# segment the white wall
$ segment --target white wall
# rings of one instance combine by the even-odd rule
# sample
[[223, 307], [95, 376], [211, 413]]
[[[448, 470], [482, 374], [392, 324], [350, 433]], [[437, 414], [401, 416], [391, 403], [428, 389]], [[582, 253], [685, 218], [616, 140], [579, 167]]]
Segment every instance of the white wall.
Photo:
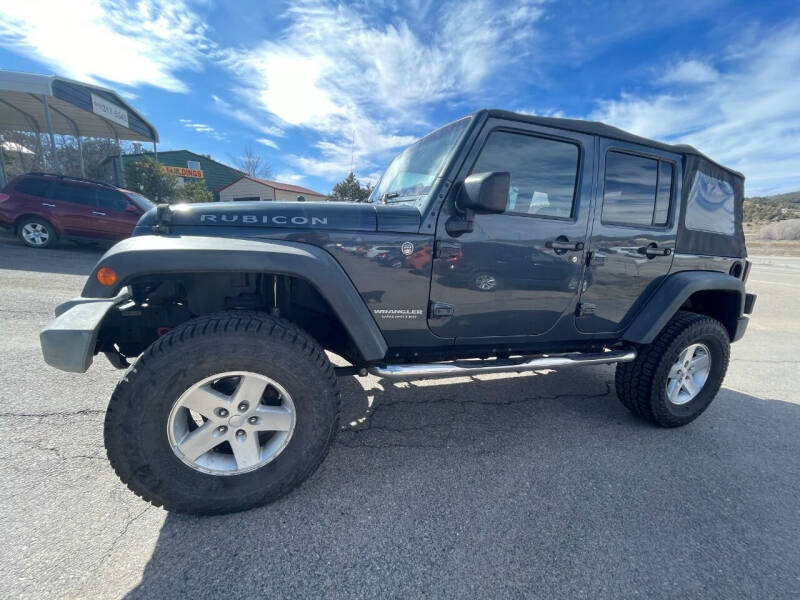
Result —
[[247, 178], [243, 178], [220, 191], [220, 201], [232, 201], [238, 198], [251, 197], [257, 197], [263, 201], [269, 201], [273, 200], [294, 202], [301, 195], [305, 197], [306, 201], [324, 201], [326, 196], [313, 194], [293, 192], [272, 188], [271, 186], [257, 182]]
[[273, 200], [275, 196], [275, 190], [270, 186], [245, 178], [243, 178], [220, 191], [220, 201], [231, 201], [237, 198], [248, 197], [257, 197], [261, 200]]
[[276, 189], [276, 200], [281, 201], [291, 201], [293, 202], [297, 200], [297, 197], [302, 195], [306, 201], [318, 201], [325, 200], [324, 196], [305, 193], [285, 191], [285, 190]]

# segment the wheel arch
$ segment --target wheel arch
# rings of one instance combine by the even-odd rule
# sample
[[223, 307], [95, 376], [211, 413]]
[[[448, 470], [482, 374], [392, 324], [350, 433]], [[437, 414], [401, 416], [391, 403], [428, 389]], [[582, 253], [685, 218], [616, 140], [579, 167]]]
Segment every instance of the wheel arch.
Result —
[[14, 232], [17, 233], [20, 225], [26, 218], [33, 218], [45, 221], [52, 226], [55, 231], [57, 235], [61, 236], [63, 233], [59, 227], [52, 218], [44, 215], [32, 212], [25, 212], [14, 219]]
[[672, 317], [680, 310], [703, 314], [716, 319], [724, 325], [732, 341], [736, 336], [738, 322], [744, 311], [745, 299], [745, 287], [742, 281], [728, 274], [714, 271], [685, 271], [668, 276], [644, 308], [625, 331], [623, 339], [634, 343], [649, 344], [663, 329]]
[[[228, 298], [228, 286], [242, 280], [241, 289], [252, 291], [253, 299], [239, 292], [239, 296], [247, 300], [243, 308], [268, 311], [287, 307], [283, 291], [287, 282], [297, 285], [298, 295], [305, 298], [310, 308], [319, 308], [318, 313], [330, 315], [329, 324], [334, 332], [339, 328], [346, 333], [357, 356], [365, 362], [377, 361], [384, 357], [388, 346], [372, 315], [350, 279], [336, 260], [322, 248], [308, 244], [292, 242], [278, 242], [192, 236], [182, 237], [140, 236], [127, 239], [115, 245], [98, 262], [82, 292], [83, 297], [100, 298], [114, 297], [123, 287], [147, 280], [178, 282], [187, 289], [187, 300], [202, 315], [224, 308], [214, 298]], [[117, 280], [111, 287], [100, 284], [95, 275], [100, 267], [110, 267], [117, 275]], [[296, 316], [313, 336], [315, 331], [295, 305]], [[273, 297], [273, 288], [279, 293]], [[281, 297], [282, 302], [274, 304]]]

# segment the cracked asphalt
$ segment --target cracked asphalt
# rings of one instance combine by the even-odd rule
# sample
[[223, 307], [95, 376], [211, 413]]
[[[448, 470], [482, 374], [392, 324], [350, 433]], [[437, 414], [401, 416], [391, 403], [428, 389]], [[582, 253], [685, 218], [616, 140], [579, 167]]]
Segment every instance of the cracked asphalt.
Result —
[[800, 593], [800, 423], [798, 353], [800, 338], [800, 258], [756, 258], [749, 288], [760, 295], [749, 333], [734, 349], [730, 370], [717, 400], [697, 422], [678, 430], [662, 430], [639, 422], [622, 407], [613, 394], [613, 369], [606, 366], [519, 375], [492, 375], [446, 380], [389, 383], [372, 377], [341, 379], [344, 402], [343, 428], [322, 468], [296, 492], [271, 506], [235, 515], [207, 518], [172, 515], [143, 503], [119, 483], [106, 460], [102, 442], [103, 409], [120, 374], [101, 358], [82, 376], [49, 369], [41, 359], [37, 335], [58, 303], [78, 294], [100, 251], [93, 249], [28, 250], [7, 236], [0, 236], [0, 525], [0, 598], [494, 597], [647, 598], [796, 598]]

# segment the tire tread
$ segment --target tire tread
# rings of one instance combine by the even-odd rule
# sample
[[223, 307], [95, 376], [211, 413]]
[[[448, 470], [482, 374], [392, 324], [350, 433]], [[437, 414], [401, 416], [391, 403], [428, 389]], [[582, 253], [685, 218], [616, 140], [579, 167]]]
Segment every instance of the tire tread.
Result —
[[[131, 395], [126, 393], [128, 388], [135, 385], [138, 378], [147, 375], [147, 366], [159, 356], [168, 352], [177, 345], [190, 343], [195, 337], [235, 333], [257, 333], [266, 338], [277, 337], [297, 347], [321, 370], [325, 383], [332, 390], [335, 399], [334, 418], [329, 429], [323, 451], [301, 472], [279, 490], [272, 490], [243, 506], [239, 506], [234, 510], [243, 510], [268, 503], [286, 495], [298, 487], [316, 470], [326, 457], [337, 431], [341, 412], [341, 399], [333, 367], [323, 349], [316, 341], [291, 322], [257, 311], [229, 311], [199, 317], [183, 324], [162, 336], [152, 344], [145, 351], [126, 371], [111, 397], [105, 417], [104, 442], [111, 465], [117, 475], [134, 494], [157, 507], [164, 507], [176, 512], [211, 515], [232, 512], [228, 503], [205, 507], [200, 511], [189, 505], [167, 505], [164, 499], [143, 484], [139, 473], [128, 463], [118, 457], [125, 456], [124, 447], [132, 443], [132, 432], [126, 430], [116, 417], [119, 410], [133, 410]], [[286, 336], [290, 333], [294, 334], [290, 340]]]

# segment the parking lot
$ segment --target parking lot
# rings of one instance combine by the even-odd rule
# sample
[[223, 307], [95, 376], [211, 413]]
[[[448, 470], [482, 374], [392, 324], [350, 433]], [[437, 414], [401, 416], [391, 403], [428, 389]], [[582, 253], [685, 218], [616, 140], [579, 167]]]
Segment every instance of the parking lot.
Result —
[[71, 375], [47, 367], [41, 358], [37, 334], [58, 303], [77, 295], [101, 250], [69, 246], [56, 250], [30, 250], [4, 233], [0, 239], [0, 524], [5, 537], [0, 552], [0, 598], [198, 597], [588, 597], [797, 597], [800, 592], [800, 395], [800, 258], [756, 257], [749, 288], [760, 296], [747, 336], [733, 347], [732, 362], [722, 391], [705, 415], [684, 429], [664, 430], [639, 422], [621, 406], [613, 394], [613, 368], [606, 366], [519, 375], [482, 376], [431, 382], [391, 383], [373, 378], [340, 380], [344, 402], [343, 430], [319, 471], [297, 491], [272, 506], [212, 519], [169, 514], [138, 499], [117, 480], [105, 457], [102, 439], [104, 407], [121, 373], [100, 356], [86, 375]]

